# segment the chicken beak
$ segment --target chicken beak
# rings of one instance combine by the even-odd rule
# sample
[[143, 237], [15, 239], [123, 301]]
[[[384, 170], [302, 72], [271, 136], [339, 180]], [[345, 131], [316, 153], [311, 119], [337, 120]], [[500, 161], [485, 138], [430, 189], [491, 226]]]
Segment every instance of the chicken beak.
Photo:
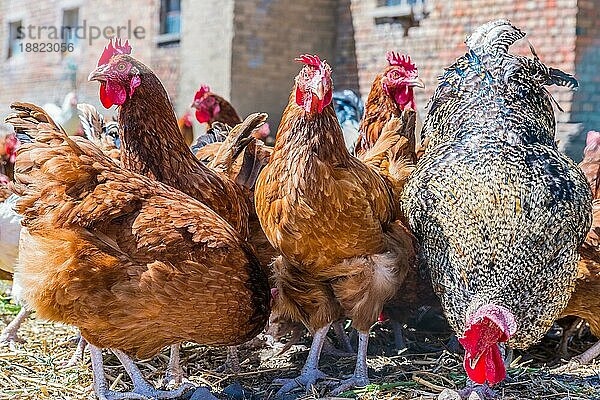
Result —
[[314, 95], [318, 98], [319, 101], [322, 101], [324, 98], [325, 94], [325, 90], [324, 85], [322, 81], [318, 81], [320, 82], [314, 87], [312, 91]]
[[193, 103], [191, 103], [190, 107], [193, 108], [198, 108], [200, 104], [200, 101], [198, 100], [194, 100]]
[[424, 83], [421, 79], [417, 77], [418, 78], [414, 78], [407, 81], [405, 81], [405, 84], [410, 87], [416, 87], [424, 89], [425, 88], [425, 84]]
[[100, 66], [99, 66], [89, 74], [88, 79], [88, 81], [106, 81], [106, 71], [108, 67], [107, 65], [102, 65]]

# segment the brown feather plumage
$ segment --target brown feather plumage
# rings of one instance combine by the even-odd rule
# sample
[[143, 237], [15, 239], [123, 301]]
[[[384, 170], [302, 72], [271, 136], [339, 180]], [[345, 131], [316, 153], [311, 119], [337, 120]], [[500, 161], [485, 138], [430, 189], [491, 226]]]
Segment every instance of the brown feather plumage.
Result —
[[119, 116], [121, 143], [121, 163], [125, 168], [165, 183], [203, 202], [234, 226], [243, 237], [247, 237], [248, 227], [249, 203], [242, 190], [233, 180], [206, 167], [196, 158], [187, 145], [177, 125], [177, 119], [164, 87], [158, 78], [149, 68], [139, 61], [127, 55], [120, 55], [112, 58], [113, 62], [125, 60], [135, 66], [142, 76], [141, 83], [134, 94], [119, 108]]
[[367, 331], [376, 319], [384, 302], [391, 298], [414, 260], [412, 236], [396, 219], [391, 190], [380, 175], [347, 152], [340, 127], [332, 105], [328, 105], [321, 114], [308, 114], [296, 104], [293, 90], [278, 131], [274, 150], [269, 163], [261, 173], [256, 186], [255, 199], [258, 216], [269, 240], [283, 255], [274, 262], [274, 271], [279, 291], [278, 308], [294, 319], [302, 321], [312, 332], [343, 316], [350, 317], [358, 330]]
[[[16, 207], [23, 216], [24, 231], [15, 278], [24, 283], [22, 297], [41, 317], [77, 326], [88, 341], [96, 346], [119, 349], [139, 357], [149, 357], [166, 345], [187, 341], [215, 345], [234, 345], [248, 340], [264, 328], [269, 314], [270, 293], [266, 275], [252, 251], [233, 228], [206, 205], [175, 189], [120, 167], [84, 138], [70, 138], [42, 121], [33, 132], [34, 142], [23, 146], [18, 155], [15, 190], [21, 197]], [[21, 104], [19, 111], [7, 120], [16, 125], [27, 117]]]
[[592, 206], [592, 225], [584, 243], [579, 249], [580, 259], [578, 266], [579, 274], [574, 291], [562, 316], [574, 315], [584, 319], [589, 323], [592, 333], [600, 339], [600, 210], [600, 193], [598, 189], [600, 184], [600, 154], [599, 137], [593, 138], [593, 135], [599, 136], [597, 132], [589, 132], [588, 137], [588, 144], [584, 151], [584, 158], [579, 165], [584, 173], [591, 187], [594, 198]]
[[359, 136], [356, 143], [355, 152], [359, 158], [374, 145], [387, 122], [393, 117], [400, 117], [402, 111], [395, 101], [383, 91], [382, 81], [383, 77], [387, 71], [394, 67], [388, 66], [376, 76], [372, 84], [365, 106], [365, 112], [359, 126]]

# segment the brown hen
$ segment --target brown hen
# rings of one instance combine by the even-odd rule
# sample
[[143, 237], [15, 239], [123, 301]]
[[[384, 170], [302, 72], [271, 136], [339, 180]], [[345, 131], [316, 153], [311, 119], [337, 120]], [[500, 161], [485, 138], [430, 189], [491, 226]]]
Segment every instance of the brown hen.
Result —
[[104, 107], [120, 106], [118, 116], [121, 145], [121, 164], [125, 168], [165, 183], [203, 202], [230, 223], [243, 237], [247, 237], [248, 229], [249, 199], [245, 196], [240, 186], [223, 174], [219, 174], [204, 166], [189, 149], [178, 127], [175, 114], [166, 91], [159, 79], [147, 66], [129, 55], [132, 47], [127, 44], [110, 43], [105, 49], [98, 63], [98, 67], [90, 74], [89, 80], [100, 81], [100, 97]]
[[[600, 133], [595, 131], [588, 132], [583, 161], [579, 165], [586, 176], [591, 186], [594, 198], [592, 206], [592, 226], [583, 245], [579, 248], [580, 260], [578, 265], [579, 274], [574, 291], [566, 308], [562, 311], [562, 316], [576, 316], [585, 320], [589, 324], [592, 334], [600, 339], [600, 193], [599, 189], [600, 179]], [[600, 355], [600, 341], [582, 354], [573, 358], [576, 363], [586, 364]], [[570, 338], [563, 338], [564, 342]]]
[[409, 108], [416, 110], [413, 91], [415, 87], [424, 88], [424, 83], [418, 76], [418, 70], [408, 55], [392, 52], [386, 52], [386, 58], [389, 64], [374, 78], [365, 106], [365, 111], [359, 127], [359, 135], [355, 149], [355, 153], [359, 158], [374, 145], [387, 122], [393, 117], [399, 117], [404, 109]]
[[313, 344], [301, 376], [296, 379], [285, 380], [279, 396], [300, 384], [308, 387], [324, 376], [318, 369], [318, 360], [326, 334], [332, 322], [349, 316], [359, 333], [358, 357], [354, 375], [335, 390], [337, 394], [347, 388], [368, 383], [366, 356], [369, 328], [376, 320], [385, 302], [391, 298], [413, 264], [414, 253], [412, 236], [397, 218], [391, 189], [377, 172], [348, 153], [331, 101], [332, 95], [331, 68], [317, 57], [305, 55], [297, 60], [305, 64], [298, 77], [278, 131], [274, 151], [269, 163], [261, 173], [256, 185], [255, 198], [257, 213], [269, 241], [283, 254], [273, 263], [278, 292], [277, 305], [289, 316], [304, 323], [313, 335]]
[[204, 204], [171, 187], [120, 167], [86, 139], [75, 137], [70, 139], [39, 107], [15, 102], [13, 109], [18, 111], [6, 120], [34, 138], [33, 142], [24, 145], [17, 158], [16, 191], [21, 197], [16, 208], [24, 217], [19, 263], [14, 277], [22, 286], [21, 298], [43, 318], [76, 326], [91, 344], [95, 389], [100, 398], [122, 396], [109, 390], [102, 369], [102, 358], [99, 348], [110, 348], [123, 363], [134, 384], [133, 393], [123, 394], [132, 398], [136, 395], [157, 398], [173, 398], [185, 391], [185, 386], [176, 391], [158, 391], [145, 382], [136, 366], [126, 354], [148, 358], [165, 346], [187, 341], [213, 345], [235, 345], [250, 339], [263, 329], [269, 315], [270, 293], [266, 275], [253, 252], [231, 225]]

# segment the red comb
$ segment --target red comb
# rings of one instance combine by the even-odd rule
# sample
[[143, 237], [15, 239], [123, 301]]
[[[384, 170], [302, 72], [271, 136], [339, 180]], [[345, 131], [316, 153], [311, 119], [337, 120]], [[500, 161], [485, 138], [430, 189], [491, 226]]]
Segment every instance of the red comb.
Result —
[[295, 58], [295, 61], [319, 68], [320, 67], [321, 67], [322, 62], [318, 56], [316, 55], [305, 54]]
[[205, 84], [201, 84], [200, 88], [199, 89], [196, 93], [194, 100], [197, 100], [202, 98], [206, 93], [210, 92], [210, 88], [209, 86]]
[[392, 51], [388, 51], [386, 54], [386, 59], [390, 66], [401, 66], [408, 70], [417, 70], [416, 65], [411, 61], [410, 56], [396, 52]]
[[132, 48], [127, 40], [122, 44], [120, 38], [116, 38], [113, 46], [113, 40], [111, 39], [108, 44], [105, 48], [98, 62], [97, 66], [103, 65], [108, 63], [112, 56], [119, 54], [131, 54]]

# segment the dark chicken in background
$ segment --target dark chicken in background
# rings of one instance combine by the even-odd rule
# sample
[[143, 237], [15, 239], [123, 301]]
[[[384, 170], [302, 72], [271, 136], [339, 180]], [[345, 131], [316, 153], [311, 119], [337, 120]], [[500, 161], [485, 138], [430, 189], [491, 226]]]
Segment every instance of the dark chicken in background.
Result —
[[[280, 125], [271, 159], [260, 175], [255, 188], [255, 203], [258, 216], [269, 240], [283, 255], [274, 262], [274, 273], [279, 294], [275, 302], [275, 309], [307, 326], [313, 337], [313, 343], [300, 378], [283, 380], [278, 395], [282, 395], [297, 386], [309, 387], [325, 376], [318, 368], [319, 356], [331, 323], [347, 316], [359, 332], [358, 356], [353, 377], [341, 383], [334, 393], [339, 393], [353, 386], [362, 386], [368, 383], [366, 359], [369, 329], [377, 319], [384, 303], [392, 297], [414, 262], [414, 238], [397, 219], [398, 204], [393, 201], [392, 191], [378, 169], [394, 169], [396, 162], [387, 150], [377, 153], [388, 158], [385, 163], [374, 155], [371, 167], [349, 154], [332, 103], [333, 84], [329, 65], [315, 56], [304, 55], [296, 60], [305, 64], [297, 77]], [[400, 135], [396, 141], [389, 140], [390, 148], [399, 142]]]
[[513, 348], [526, 348], [540, 340], [568, 303], [577, 275], [578, 247], [583, 241], [591, 223], [591, 192], [583, 174], [572, 161], [558, 151], [555, 142], [555, 121], [551, 98], [545, 86], [554, 84], [572, 88], [578, 85], [572, 76], [542, 64], [535, 54], [532, 58], [508, 54], [509, 46], [526, 35], [504, 19], [479, 26], [466, 41], [468, 52], [447, 69], [430, 103], [423, 131], [429, 143], [405, 189], [403, 202], [412, 230], [420, 241], [423, 258], [431, 274], [434, 289], [441, 299], [447, 319], [459, 336], [465, 351], [464, 366], [470, 379], [478, 383], [488, 382], [493, 385], [505, 379], [506, 371], [499, 345], [505, 344]]
[[[24, 144], [17, 158], [15, 191], [20, 197], [16, 210], [24, 216], [19, 260], [14, 279], [22, 284], [19, 296], [43, 318], [76, 326], [90, 345], [95, 390], [99, 398], [175, 398], [187, 389], [185, 385], [174, 391], [158, 391], [146, 382], [128, 355], [145, 358], [152, 356], [164, 347], [187, 341], [213, 345], [233, 345], [243, 343], [264, 329], [270, 310], [270, 292], [266, 274], [251, 249], [235, 229], [206, 205], [167, 185], [120, 167], [88, 140], [76, 137], [70, 138], [38, 107], [24, 103], [15, 103], [12, 107], [16, 112], [6, 119], [16, 130], [31, 137], [33, 142]], [[105, 379], [100, 348], [110, 348], [120, 360], [134, 384], [133, 393], [121, 394], [110, 391]]]
[[364, 105], [359, 95], [351, 90], [347, 89], [345, 90], [333, 92], [333, 102], [336, 115], [341, 126], [346, 146], [350, 154], [354, 154], [354, 151], [359, 134], [359, 128], [364, 112]]

